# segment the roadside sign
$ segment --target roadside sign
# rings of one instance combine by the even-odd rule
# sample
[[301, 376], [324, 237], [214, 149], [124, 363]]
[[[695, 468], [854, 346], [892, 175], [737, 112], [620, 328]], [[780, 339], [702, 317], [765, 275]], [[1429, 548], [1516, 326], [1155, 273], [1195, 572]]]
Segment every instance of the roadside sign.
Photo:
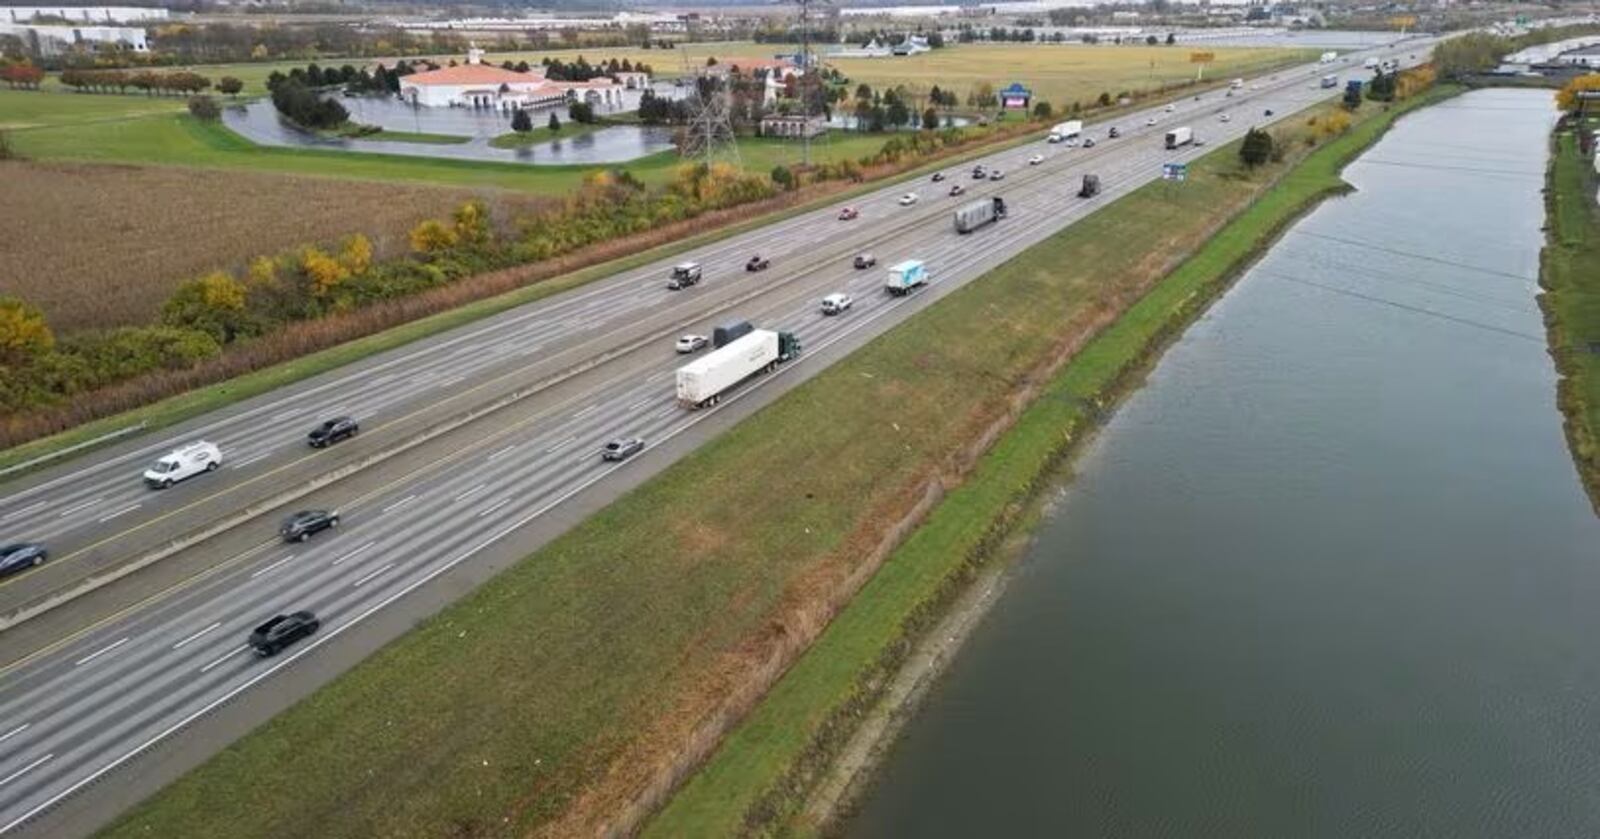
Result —
[[1162, 167], [1162, 176], [1163, 180], [1174, 181], [1185, 181], [1187, 174], [1187, 163], [1164, 163]]
[[1214, 61], [1215, 56], [1213, 52], [1191, 52], [1189, 58], [1190, 63], [1201, 64], [1210, 63]]

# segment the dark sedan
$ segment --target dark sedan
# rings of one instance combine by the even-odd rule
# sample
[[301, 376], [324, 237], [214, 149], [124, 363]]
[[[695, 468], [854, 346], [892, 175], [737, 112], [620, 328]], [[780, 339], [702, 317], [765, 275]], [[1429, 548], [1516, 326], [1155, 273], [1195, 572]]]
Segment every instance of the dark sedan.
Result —
[[310, 611], [298, 611], [287, 615], [280, 614], [255, 628], [249, 637], [249, 643], [259, 656], [265, 657], [273, 655], [292, 644], [316, 632], [320, 627], [320, 620]]
[[321, 448], [354, 436], [359, 432], [359, 425], [352, 417], [342, 416], [324, 422], [308, 434], [309, 445], [315, 448]]
[[640, 437], [611, 440], [601, 450], [602, 459], [606, 461], [621, 461], [636, 454], [645, 447], [645, 443]]
[[16, 573], [40, 565], [48, 559], [48, 553], [44, 546], [36, 543], [17, 543], [0, 547], [0, 576]]
[[319, 510], [307, 510], [295, 513], [287, 518], [280, 527], [280, 533], [286, 542], [306, 541], [314, 534], [326, 529], [335, 528], [339, 525], [339, 515], [337, 511]]

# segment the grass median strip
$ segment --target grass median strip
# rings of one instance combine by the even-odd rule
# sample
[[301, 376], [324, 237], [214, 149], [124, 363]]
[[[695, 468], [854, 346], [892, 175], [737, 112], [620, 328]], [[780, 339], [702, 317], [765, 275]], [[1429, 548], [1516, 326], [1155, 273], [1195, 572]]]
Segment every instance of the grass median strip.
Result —
[[1089, 330], [1138, 297], [1179, 257], [1203, 241], [1216, 217], [1246, 204], [1264, 175], [1247, 176], [1224, 154], [1197, 168], [1181, 192], [1145, 191], [1085, 220], [1063, 235], [1075, 256], [1036, 248], [877, 339], [475, 591], [127, 815], [107, 835], [190, 835], [277, 836], [287, 831], [329, 836], [521, 835], [540, 828], [557, 835], [592, 833], [631, 801], [639, 788], [677, 757], [683, 738], [756, 672], [777, 673], [775, 649], [827, 622], [830, 594], [909, 505], [907, 490], [924, 484], [995, 420], [1011, 392], [1074, 330]]
[[[974, 563], [984, 561], [1037, 489], [1171, 337], [1176, 336], [1280, 230], [1323, 197], [1344, 188], [1338, 171], [1390, 125], [1396, 113], [1368, 120], [1307, 158], [1071, 359], [982, 460], [968, 481], [949, 495], [840, 614], [817, 641], [643, 833], [646, 837], [738, 835], [745, 831], [807, 834], [818, 826], [805, 823], [799, 813], [812, 784], [892, 672], [916, 631], [928, 624]], [[1020, 283], [1087, 256], [1085, 232], [1073, 227], [997, 270], [985, 283]], [[1205, 158], [1192, 168], [1203, 192], [1217, 196], [1219, 211], [1239, 207], [1238, 189], [1214, 182], [1236, 156], [1232, 145]], [[1154, 183], [1101, 214], [1133, 218], [1164, 201], [1163, 186]], [[1452, 92], [1442, 91], [1415, 104], [1424, 104]]]
[[[1600, 514], [1600, 212], [1595, 203], [1597, 180], [1590, 159], [1579, 151], [1573, 133], [1558, 133], [1547, 186], [1547, 245], [1542, 255], [1541, 282], [1546, 292], [1539, 297], [1548, 329], [1548, 340], [1559, 373], [1558, 404], [1563, 413], [1568, 442], [1581, 477], [1596, 511]], [[1578, 130], [1592, 130], [1600, 125], [1598, 120]]]

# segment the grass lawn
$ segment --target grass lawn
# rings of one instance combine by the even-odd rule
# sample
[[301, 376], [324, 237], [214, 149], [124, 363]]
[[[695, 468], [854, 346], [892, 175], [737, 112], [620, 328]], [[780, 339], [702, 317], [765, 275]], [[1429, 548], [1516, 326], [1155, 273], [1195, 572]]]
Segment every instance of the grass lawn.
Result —
[[[1037, 100], [1045, 100], [1060, 109], [1077, 100], [1087, 105], [1103, 92], [1115, 94], [1195, 79], [1197, 65], [1189, 63], [1190, 47], [1106, 46], [1035, 44], [962, 44], [914, 56], [889, 59], [841, 58], [828, 62], [850, 77], [852, 85], [866, 83], [876, 89], [901, 83], [924, 94], [935, 85], [964, 95], [981, 82], [989, 82], [997, 91], [1015, 80], [1032, 89]], [[1205, 67], [1207, 80], [1239, 76], [1309, 59], [1316, 51], [1267, 48], [1214, 48], [1215, 62]]]
[[[851, 569], [920, 483], [1000, 412], [1011, 387], [1072, 332], [1155, 280], [1166, 261], [1198, 245], [1214, 217], [1243, 205], [1253, 185], [1225, 158], [1195, 172], [1177, 200], [1130, 202], [1073, 227], [1074, 255], [1024, 256], [1030, 270], [1001, 272], [956, 293], [799, 388], [456, 603], [125, 816], [106, 835], [353, 836], [525, 835], [541, 828], [556, 836], [596, 833], [589, 820], [564, 821], [578, 793], [607, 778], [607, 789], [630, 789], [668, 756], [638, 743], [673, 744], [769, 654], [766, 647], [821, 616], [790, 611]], [[891, 447], [867, 432], [892, 414], [903, 431]], [[618, 801], [603, 794], [584, 800], [591, 813], [614, 815]], [[679, 835], [727, 835], [693, 830]]]
[[183, 113], [185, 105], [182, 99], [135, 96], [56, 93], [42, 91], [0, 90], [0, 130], [19, 132], [46, 127], [80, 126], [108, 121], [116, 121], [155, 114]]
[[536, 124], [534, 128], [527, 132], [509, 132], [497, 136], [490, 140], [490, 145], [497, 148], [517, 148], [555, 140], [571, 140], [591, 134], [607, 126], [596, 124], [586, 124], [568, 121], [564, 121], [559, 130], [553, 131], [546, 125]]
[[[830, 750], [840, 746], [896, 662], [885, 654], [930, 619], [969, 563], [982, 562], [1055, 467], [1097, 420], [1092, 414], [1115, 402], [1122, 387], [1209, 303], [1276, 232], [1321, 197], [1343, 186], [1338, 172], [1389, 125], [1399, 112], [1365, 121], [1317, 151], [1244, 210], [1254, 184], [1236, 177], [1237, 143], [1221, 148], [1191, 166], [1190, 181], [1175, 194], [1154, 183], [1021, 255], [948, 301], [979, 317], [978, 303], [988, 297], [998, 307], [1008, 291], [1023, 299], [1047, 300], [1035, 293], [1061, 286], [1061, 276], [1085, 272], [1086, 262], [1110, 274], [1125, 257], [1103, 252], [1110, 241], [1137, 252], [1162, 242], [1168, 225], [1184, 228], [1205, 224], [1201, 217], [1240, 214], [1071, 359], [978, 464], [969, 480], [945, 499], [835, 619], [817, 641], [648, 826], [643, 836], [807, 835], [818, 826], [805, 823], [799, 811]], [[966, 335], [928, 332], [924, 337], [968, 342]], [[1408, 107], [1434, 102], [1454, 91], [1440, 90]]]
[[[296, 149], [259, 146], [217, 124], [203, 124], [182, 113], [82, 124], [33, 128], [11, 132], [13, 144], [23, 155], [34, 158], [210, 167], [367, 180], [406, 181], [440, 185], [513, 189], [554, 196], [577, 187], [589, 167], [538, 166], [314, 149]], [[660, 183], [670, 178], [671, 166], [667, 160], [646, 159], [654, 164], [629, 166], [642, 181]], [[0, 110], [4, 109], [8, 99], [0, 98]]]
[[1552, 161], [1547, 194], [1548, 238], [1542, 257], [1541, 281], [1546, 291], [1540, 298], [1548, 326], [1549, 341], [1561, 377], [1557, 399], [1565, 417], [1566, 432], [1572, 453], [1589, 495], [1600, 513], [1600, 213], [1595, 204], [1597, 180], [1589, 158], [1579, 152], [1572, 133], [1558, 135], [1556, 152]]

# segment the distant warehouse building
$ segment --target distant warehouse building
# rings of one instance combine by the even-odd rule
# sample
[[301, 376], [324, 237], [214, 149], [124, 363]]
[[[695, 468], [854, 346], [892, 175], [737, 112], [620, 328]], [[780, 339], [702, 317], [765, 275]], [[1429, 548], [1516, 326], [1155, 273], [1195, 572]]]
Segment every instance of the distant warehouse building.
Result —
[[167, 21], [170, 12], [164, 8], [113, 6], [6, 6], [0, 9], [0, 22], [13, 23], [28, 23], [37, 18], [57, 18], [73, 23], [125, 23], [151, 21]]

